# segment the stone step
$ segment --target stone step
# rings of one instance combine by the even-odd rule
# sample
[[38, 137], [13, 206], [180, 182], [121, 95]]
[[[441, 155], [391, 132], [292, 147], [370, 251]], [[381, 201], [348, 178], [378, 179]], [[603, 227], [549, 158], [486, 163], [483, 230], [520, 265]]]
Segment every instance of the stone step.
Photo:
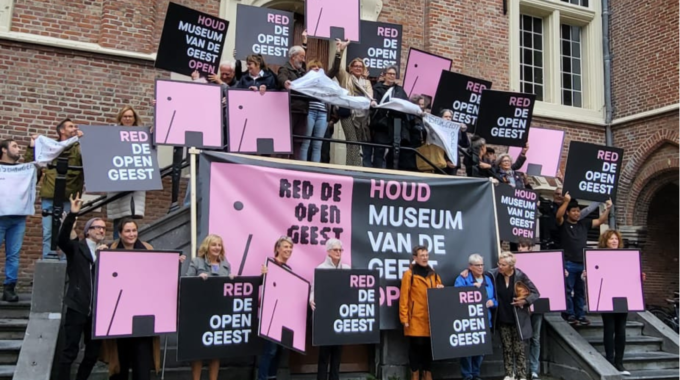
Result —
[[31, 305], [31, 294], [19, 294], [19, 302], [11, 303], [10, 302], [0, 301], [0, 319], [13, 319], [15, 318], [28, 319], [30, 311]]
[[680, 371], [677, 369], [664, 369], [662, 370], [653, 370], [633, 371], [629, 371], [632, 375], [623, 377], [627, 380], [661, 380], [680, 379]]
[[0, 380], [11, 380], [13, 377], [15, 370], [15, 365], [0, 365]]
[[[592, 323], [588, 326], [574, 326], [577, 332], [579, 332], [585, 339], [599, 337], [600, 339], [603, 335], [603, 325], [601, 320], [599, 321], [595, 320], [590, 322]], [[628, 321], [626, 327], [626, 337], [640, 336], [642, 335], [642, 331], [644, 324], [640, 322], [632, 321]]]
[[27, 327], [28, 323], [28, 319], [0, 319], [0, 340], [23, 340]]
[[661, 352], [629, 353], [627, 351], [624, 355], [624, 367], [629, 371], [648, 371], [657, 370], [674, 369], [678, 372], [680, 357], [676, 354]]
[[[626, 338], [626, 348], [625, 352], [629, 353], [648, 352], [653, 352], [662, 351], [662, 347], [663, 339], [649, 336], [639, 335], [641, 336], [631, 336]], [[590, 337], [586, 339], [592, 346], [600, 352], [604, 352], [603, 336], [598, 336], [596, 337]]]
[[0, 340], [0, 365], [15, 365], [18, 359], [19, 354], [22, 344], [22, 340]]

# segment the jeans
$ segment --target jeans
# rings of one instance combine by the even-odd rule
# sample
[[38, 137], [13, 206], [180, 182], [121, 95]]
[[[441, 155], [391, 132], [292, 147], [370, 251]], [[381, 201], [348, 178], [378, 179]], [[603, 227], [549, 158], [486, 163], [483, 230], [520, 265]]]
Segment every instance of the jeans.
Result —
[[92, 315], [88, 316], [69, 308], [67, 308], [64, 325], [65, 343], [60, 360], [60, 364], [58, 380], [70, 380], [70, 373], [72, 364], [78, 355], [81, 336], [83, 336], [85, 347], [84, 356], [77, 372], [76, 380], [84, 380], [88, 379], [91, 372], [97, 361], [101, 346], [102, 340], [92, 340]]
[[607, 360], [614, 365], [622, 365], [626, 342], [626, 333], [627, 313], [602, 313], [605, 352]]
[[0, 219], [0, 246], [4, 241], [6, 256], [5, 273], [4, 285], [16, 284], [17, 280], [19, 263], [19, 255], [21, 250], [25, 232], [26, 224], [26, 216], [2, 216]]
[[362, 146], [362, 165], [365, 167], [381, 168], [385, 168], [385, 155], [386, 149], [377, 147], [369, 146]]
[[584, 267], [582, 263], [578, 263], [567, 261], [566, 264], [566, 269], [568, 273], [566, 284], [567, 310], [567, 316], [574, 316], [577, 320], [585, 317], [584, 307], [585, 301], [585, 291], [584, 282], [581, 277]]
[[531, 320], [533, 333], [529, 343], [530, 349], [529, 356], [531, 372], [538, 374], [540, 369], [540, 344], [541, 330], [543, 319], [543, 314], [535, 314], [535, 313], [531, 315]]
[[[339, 380], [339, 370], [341, 362], [342, 350], [342, 346], [321, 346], [319, 352], [317, 374], [317, 380]], [[330, 362], [330, 371], [328, 368]], [[327, 375], [330, 372], [330, 377]]]
[[463, 380], [468, 380], [474, 378], [475, 376], [480, 377], [481, 365], [483, 360], [483, 356], [481, 354], [480, 356], [464, 357], [460, 357], [461, 373]]
[[[47, 257], [51, 254], [55, 255], [56, 251], [51, 250], [52, 226], [52, 215], [48, 216], [43, 216], [42, 219], [43, 245], [43, 258]], [[41, 206], [42, 210], [52, 210], [53, 206], [53, 199], [41, 199]], [[70, 212], [70, 202], [63, 202], [63, 211], [67, 213]], [[60, 260], [65, 260], [65, 256], [61, 255]]]
[[278, 362], [279, 344], [266, 340], [265, 340], [262, 348], [262, 352], [259, 358], [259, 362], [257, 380], [264, 380], [276, 378], [278, 369]]
[[[310, 109], [307, 118], [307, 127], [305, 136], [311, 136], [320, 138], [324, 137], [328, 125], [327, 120], [327, 115], [326, 111], [322, 111]], [[323, 141], [303, 139], [301, 143], [300, 151], [299, 155], [296, 159], [304, 161], [321, 162], [321, 149]], [[309, 150], [311, 144], [311, 160], [309, 157]]]

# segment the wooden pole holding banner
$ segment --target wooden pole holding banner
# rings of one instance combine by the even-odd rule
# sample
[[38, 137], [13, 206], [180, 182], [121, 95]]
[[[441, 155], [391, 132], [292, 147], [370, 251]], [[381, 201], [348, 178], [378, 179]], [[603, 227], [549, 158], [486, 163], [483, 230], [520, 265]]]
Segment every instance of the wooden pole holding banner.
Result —
[[191, 240], [191, 257], [192, 259], [196, 257], [197, 245], [197, 207], [196, 203], [197, 199], [197, 184], [196, 161], [197, 155], [201, 153], [201, 150], [192, 147], [188, 150], [190, 157], [190, 184], [192, 190], [190, 196], [191, 201], [190, 212]]

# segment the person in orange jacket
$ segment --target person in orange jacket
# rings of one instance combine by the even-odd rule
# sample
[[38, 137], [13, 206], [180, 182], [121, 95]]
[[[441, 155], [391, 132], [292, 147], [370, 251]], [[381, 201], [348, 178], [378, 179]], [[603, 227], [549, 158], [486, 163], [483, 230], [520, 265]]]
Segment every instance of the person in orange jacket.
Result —
[[409, 339], [409, 362], [412, 373], [411, 380], [420, 380], [421, 370], [424, 380], [432, 380], [431, 367], [432, 358], [427, 297], [427, 288], [443, 288], [440, 276], [428, 264], [429, 254], [426, 246], [417, 246], [412, 249], [414, 262], [407, 271], [403, 274], [401, 288], [399, 308], [400, 320], [404, 328], [404, 333]]

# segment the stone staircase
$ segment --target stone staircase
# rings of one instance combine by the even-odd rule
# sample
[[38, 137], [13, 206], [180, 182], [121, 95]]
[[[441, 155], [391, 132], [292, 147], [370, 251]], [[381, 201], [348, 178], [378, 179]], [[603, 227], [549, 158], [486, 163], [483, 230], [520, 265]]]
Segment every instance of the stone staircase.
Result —
[[11, 303], [0, 301], [0, 380], [12, 379], [14, 374], [16, 365], [22, 345], [28, 322], [31, 304], [30, 295], [21, 293], [19, 302], [15, 303]]
[[[656, 380], [679, 379], [680, 375], [679, 362], [680, 358], [677, 352], [664, 351], [664, 339], [645, 334], [645, 323], [634, 320], [629, 316], [626, 329], [626, 348], [624, 356], [624, 367], [632, 374], [624, 379], [637, 380]], [[604, 355], [603, 334], [603, 324], [600, 315], [587, 316], [592, 322], [590, 326], [581, 326], [575, 328], [597, 351]]]

